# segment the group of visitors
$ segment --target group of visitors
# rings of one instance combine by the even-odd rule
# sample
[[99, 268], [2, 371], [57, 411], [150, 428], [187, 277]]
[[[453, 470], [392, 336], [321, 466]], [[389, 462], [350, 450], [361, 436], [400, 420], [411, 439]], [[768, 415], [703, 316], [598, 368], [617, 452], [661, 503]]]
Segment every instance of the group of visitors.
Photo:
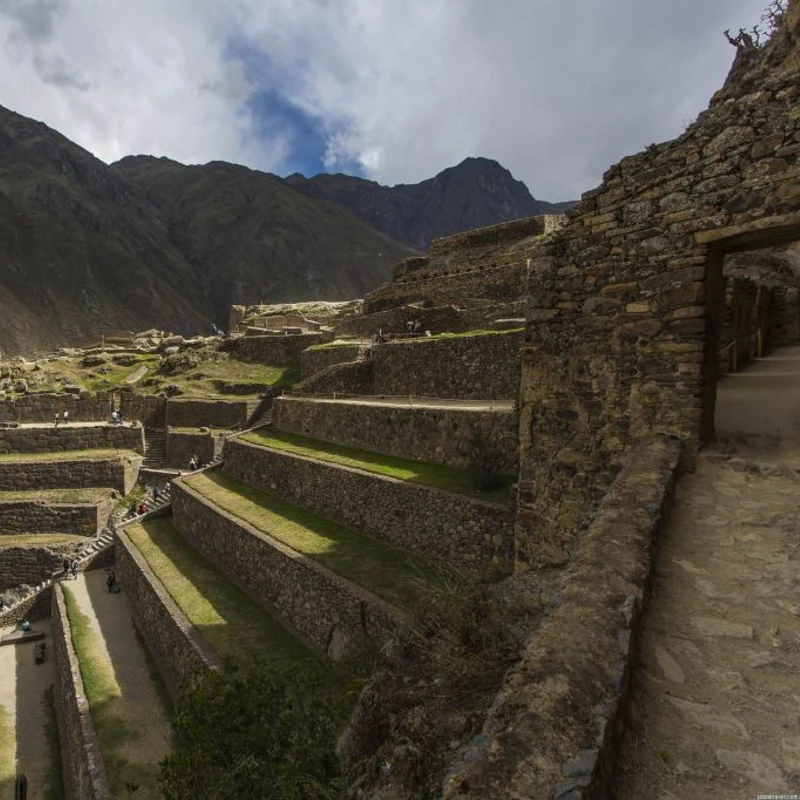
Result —
[[194, 471], [200, 468], [201, 465], [200, 460], [197, 454], [193, 454], [189, 462], [189, 470]]
[[69, 412], [64, 409], [62, 417], [59, 416], [58, 412], [55, 413], [54, 418], [54, 426], [58, 427], [60, 419], [63, 420], [63, 424], [66, 425], [68, 424], [69, 416]]
[[111, 425], [124, 425], [124, 415], [122, 409], [118, 410], [114, 409], [111, 414]]
[[422, 330], [422, 323], [418, 320], [414, 321], [410, 320], [406, 322], [406, 333], [415, 333], [419, 334]]
[[76, 558], [71, 559], [64, 558], [62, 566], [63, 566], [63, 577], [65, 580], [70, 578], [77, 579], [78, 568], [79, 564]]

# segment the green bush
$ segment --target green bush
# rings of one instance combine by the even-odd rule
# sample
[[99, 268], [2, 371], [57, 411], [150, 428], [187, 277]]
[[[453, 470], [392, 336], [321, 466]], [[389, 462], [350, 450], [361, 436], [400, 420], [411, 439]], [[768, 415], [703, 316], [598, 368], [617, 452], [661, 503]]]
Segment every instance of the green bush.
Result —
[[341, 788], [334, 743], [346, 716], [344, 697], [317, 670], [294, 663], [265, 662], [247, 669], [200, 673], [180, 695], [175, 712], [175, 748], [162, 764], [160, 780], [162, 792], [167, 800], [190, 798], [256, 798], [288, 800], [324, 800], [340, 796]]

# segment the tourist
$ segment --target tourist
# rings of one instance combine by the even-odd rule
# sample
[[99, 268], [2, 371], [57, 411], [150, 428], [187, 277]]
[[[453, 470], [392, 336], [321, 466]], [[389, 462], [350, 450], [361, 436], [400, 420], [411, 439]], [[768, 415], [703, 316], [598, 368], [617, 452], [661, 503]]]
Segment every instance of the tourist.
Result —
[[59, 417], [59, 415], [57, 411], [55, 414], [54, 427], [58, 427]]
[[115, 590], [117, 586], [117, 582], [115, 574], [113, 570], [109, 570], [107, 579], [106, 583], [107, 587], [109, 593], [116, 593]]
[[22, 622], [21, 628], [23, 632], [30, 632], [31, 630], [31, 626], [30, 621], [26, 620]]
[[63, 421], [64, 425], [68, 424], [68, 411], [66, 410], [64, 410], [63, 415]]
[[118, 422], [118, 412], [115, 410], [113, 410], [111, 416], [111, 420], [113, 425], [116, 425]]
[[71, 565], [71, 574], [73, 579], [77, 579], [78, 567], [78, 560], [73, 558]]
[[140, 516], [146, 513], [147, 511], [147, 507], [145, 503], [141, 502], [138, 507], [137, 511]]
[[123, 424], [124, 426], [124, 415], [122, 410], [120, 409], [118, 413], [119, 424], [122, 426]]
[[65, 580], [68, 577], [70, 569], [70, 562], [68, 558], [64, 558], [62, 565], [63, 569], [63, 576]]
[[413, 331], [418, 334], [421, 330], [422, 326], [421, 327], [421, 323], [418, 319], [414, 324]]
[[189, 470], [192, 471], [197, 470], [199, 466], [199, 461], [196, 454], [191, 457], [189, 464]]

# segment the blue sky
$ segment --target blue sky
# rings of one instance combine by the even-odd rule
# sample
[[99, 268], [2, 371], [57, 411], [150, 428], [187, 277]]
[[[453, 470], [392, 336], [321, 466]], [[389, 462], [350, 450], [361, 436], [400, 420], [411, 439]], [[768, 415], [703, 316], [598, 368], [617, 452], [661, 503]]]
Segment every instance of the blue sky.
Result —
[[496, 159], [527, 184], [535, 197], [553, 201], [571, 199], [596, 185], [609, 165], [649, 144], [675, 137], [695, 118], [724, 79], [734, 54], [721, 31], [754, 25], [768, 0], [496, 0], [196, 0], [1, 0], [0, 5], [0, 104], [46, 123], [109, 163], [127, 154], [165, 155], [188, 164], [224, 159], [281, 174], [344, 171], [389, 184], [420, 181], [472, 155]]

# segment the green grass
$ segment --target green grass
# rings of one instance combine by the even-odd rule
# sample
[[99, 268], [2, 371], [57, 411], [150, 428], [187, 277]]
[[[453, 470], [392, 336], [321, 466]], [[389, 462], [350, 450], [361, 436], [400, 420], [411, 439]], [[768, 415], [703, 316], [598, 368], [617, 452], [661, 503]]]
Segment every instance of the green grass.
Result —
[[[338, 341], [334, 340], [334, 341], [317, 344], [306, 348], [305, 352], [324, 350], [341, 347], [347, 347], [352, 348], [362, 346], [362, 342], [360, 340], [348, 341]], [[364, 341], [368, 342], [370, 337], [361, 337]]]
[[44, 712], [47, 768], [44, 777], [43, 800], [64, 800], [65, 794], [63, 782], [62, 761], [55, 710], [53, 692], [53, 687], [51, 686], [44, 691], [42, 700]]
[[[13, 718], [4, 706], [0, 706], [0, 788], [5, 792], [5, 787], [13, 788], [16, 772], [16, 732]], [[4, 676], [4, 680], [14, 680], [13, 676]], [[13, 792], [8, 792], [9, 796]]]
[[503, 330], [485, 329], [479, 329], [462, 332], [446, 332], [432, 335], [431, 337], [425, 337], [421, 339], [411, 339], [407, 341], [424, 341], [434, 339], [444, 339], [470, 337], [500, 335], [507, 335], [517, 333], [524, 331], [524, 327]]
[[122, 456], [140, 457], [134, 451], [119, 449], [107, 449], [100, 448], [92, 449], [22, 454], [18, 453], [0, 453], [0, 462], [12, 462], [16, 463], [62, 461], [87, 460], [105, 460]]
[[261, 384], [264, 388], [290, 386], [300, 379], [299, 363], [275, 367], [257, 363], [240, 361], [232, 358], [221, 358], [216, 360], [205, 361], [184, 371], [171, 374], [148, 374], [147, 380], [137, 391], [154, 393], [161, 391], [168, 385], [175, 385], [185, 393], [181, 397], [197, 397], [234, 400], [261, 396], [263, 391], [239, 394], [235, 389], [237, 384]]
[[267, 428], [246, 433], [237, 438], [259, 445], [266, 446], [296, 454], [360, 469], [414, 483], [418, 483], [443, 490], [470, 495], [485, 501], [503, 504], [509, 503], [511, 487], [517, 476], [502, 476], [499, 489], [481, 491], [474, 488], [468, 471], [433, 463], [414, 461], [347, 447], [323, 441]]
[[134, 794], [139, 797], [158, 798], [158, 765], [135, 763], [125, 757], [126, 745], [147, 735], [147, 730], [122, 716], [119, 709], [121, 694], [115, 676], [113, 666], [106, 656], [88, 617], [82, 612], [71, 590], [63, 586], [67, 612], [72, 632], [72, 642], [79, 661], [81, 674], [92, 720], [106, 767], [112, 795], [116, 798]]
[[221, 508], [302, 554], [309, 557], [398, 607], [408, 607], [417, 593], [419, 582], [436, 582], [439, 574], [424, 560], [292, 505], [269, 493], [249, 486], [217, 472], [199, 474], [184, 479], [185, 483]]
[[244, 592], [232, 583], [214, 566], [187, 543], [167, 520], [157, 520], [128, 527], [126, 533], [167, 589], [179, 607], [222, 659], [233, 658], [239, 663], [243, 660], [286, 660], [297, 661], [315, 659], [311, 651], [281, 626]]
[[41, 546], [51, 546], [72, 543], [86, 542], [89, 537], [55, 532], [53, 533], [23, 534], [19, 535], [0, 535], [0, 551], [4, 548], [28, 546], [32, 547]]

